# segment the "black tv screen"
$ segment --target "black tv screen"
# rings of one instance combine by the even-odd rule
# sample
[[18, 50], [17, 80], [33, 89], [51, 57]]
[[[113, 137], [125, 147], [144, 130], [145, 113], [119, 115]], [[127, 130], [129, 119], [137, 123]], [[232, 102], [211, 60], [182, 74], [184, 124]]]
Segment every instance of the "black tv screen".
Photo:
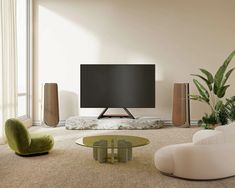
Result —
[[80, 85], [81, 93], [81, 107], [88, 108], [155, 108], [155, 64], [146, 64], [142, 65], [138, 64], [131, 64], [127, 65], [121, 64], [104, 65], [96, 64], [82, 64], [80, 68], [81, 81]]

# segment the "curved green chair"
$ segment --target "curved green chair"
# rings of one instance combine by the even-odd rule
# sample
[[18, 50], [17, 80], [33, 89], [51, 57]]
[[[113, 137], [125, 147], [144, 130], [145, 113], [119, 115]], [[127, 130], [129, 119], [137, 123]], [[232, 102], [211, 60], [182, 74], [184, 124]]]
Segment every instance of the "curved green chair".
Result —
[[54, 140], [52, 136], [51, 135], [43, 134], [29, 134], [29, 133], [25, 126], [18, 120], [13, 118], [6, 120], [5, 127], [5, 132], [7, 139], [9, 147], [17, 154], [19, 155], [26, 156], [40, 154], [48, 153], [52, 148], [54, 144]]

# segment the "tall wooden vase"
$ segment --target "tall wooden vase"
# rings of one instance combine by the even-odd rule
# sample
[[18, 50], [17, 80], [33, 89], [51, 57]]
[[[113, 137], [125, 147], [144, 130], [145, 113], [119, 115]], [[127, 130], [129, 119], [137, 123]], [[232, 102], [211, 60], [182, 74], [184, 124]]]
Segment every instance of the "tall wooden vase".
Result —
[[173, 104], [172, 121], [173, 125], [179, 127], [190, 127], [190, 107], [189, 88], [189, 83], [176, 83], [174, 84], [173, 99]]
[[55, 127], [58, 125], [59, 121], [59, 112], [58, 95], [58, 87], [56, 83], [45, 83], [44, 88], [44, 123], [49, 126], [54, 127]]

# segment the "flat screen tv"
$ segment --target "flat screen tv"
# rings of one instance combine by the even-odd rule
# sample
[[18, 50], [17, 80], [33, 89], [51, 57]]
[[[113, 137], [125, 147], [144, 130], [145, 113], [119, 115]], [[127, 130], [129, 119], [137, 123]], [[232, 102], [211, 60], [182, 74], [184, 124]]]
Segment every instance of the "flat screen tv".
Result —
[[82, 64], [80, 68], [80, 74], [81, 104], [80, 102], [82, 108], [105, 108], [105, 112], [109, 108], [124, 108], [129, 115], [131, 115], [127, 109], [128, 108], [155, 108], [155, 64], [111, 64], [107, 65], [95, 64]]

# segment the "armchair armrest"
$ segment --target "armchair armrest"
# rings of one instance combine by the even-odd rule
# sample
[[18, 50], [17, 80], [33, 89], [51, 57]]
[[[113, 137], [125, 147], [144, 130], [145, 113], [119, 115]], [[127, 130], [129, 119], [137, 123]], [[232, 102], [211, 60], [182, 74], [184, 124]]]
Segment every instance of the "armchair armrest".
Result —
[[174, 170], [173, 174], [177, 176], [192, 179], [214, 179], [231, 176], [231, 175], [235, 175], [235, 164], [234, 160], [235, 150], [235, 144], [233, 143], [220, 144], [200, 145], [196, 145], [192, 143], [186, 144], [181, 144], [176, 148], [174, 149], [173, 154], [174, 166]]

